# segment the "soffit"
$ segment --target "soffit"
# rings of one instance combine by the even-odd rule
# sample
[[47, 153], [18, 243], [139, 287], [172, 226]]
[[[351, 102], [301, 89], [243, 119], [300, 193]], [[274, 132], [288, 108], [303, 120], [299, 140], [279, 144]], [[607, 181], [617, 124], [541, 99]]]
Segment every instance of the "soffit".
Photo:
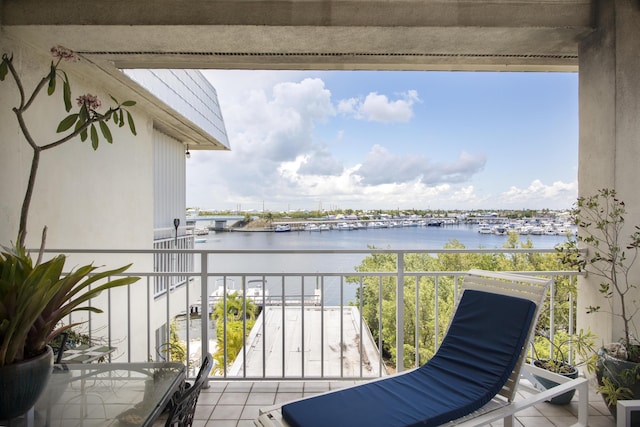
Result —
[[369, 0], [299, 0], [289, 1], [267, 0], [165, 0], [89, 2], [82, 0], [4, 0], [1, 5], [3, 30], [36, 45], [48, 46], [54, 42], [125, 68], [231, 68], [254, 69], [376, 69], [577, 71], [577, 44], [593, 27], [593, 0]]

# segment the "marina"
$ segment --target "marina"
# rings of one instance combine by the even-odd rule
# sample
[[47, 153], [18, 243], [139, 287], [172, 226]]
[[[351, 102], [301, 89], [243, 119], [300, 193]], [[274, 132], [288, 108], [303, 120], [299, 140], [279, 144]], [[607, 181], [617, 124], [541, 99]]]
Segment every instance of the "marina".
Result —
[[514, 226], [504, 226], [509, 231], [504, 234], [495, 233], [492, 228], [498, 224], [457, 224], [437, 226], [389, 227], [336, 228], [331, 228], [326, 224], [308, 228], [292, 226], [290, 232], [256, 232], [249, 229], [237, 229], [233, 232], [211, 231], [205, 236], [206, 242], [196, 242], [196, 248], [213, 249], [365, 249], [371, 246], [378, 248], [409, 249], [441, 249], [455, 241], [468, 249], [483, 248], [502, 248], [508, 241], [508, 232], [518, 233], [518, 240], [523, 243], [530, 241], [534, 248], [552, 248], [562, 243], [575, 234], [576, 229], [558, 221], [554, 229], [549, 223], [546, 232], [542, 225], [516, 230]]

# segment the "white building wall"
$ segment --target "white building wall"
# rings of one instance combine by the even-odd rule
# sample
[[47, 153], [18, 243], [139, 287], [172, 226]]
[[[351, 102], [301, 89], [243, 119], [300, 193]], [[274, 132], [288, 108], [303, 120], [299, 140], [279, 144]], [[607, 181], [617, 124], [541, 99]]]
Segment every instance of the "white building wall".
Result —
[[155, 239], [174, 237], [175, 229], [172, 221], [177, 217], [180, 221], [179, 235], [184, 234], [186, 205], [186, 187], [185, 146], [179, 141], [155, 129], [153, 135], [153, 149], [154, 219]]
[[[102, 140], [97, 151], [93, 150], [89, 141], [82, 142], [77, 138], [42, 154], [29, 216], [27, 247], [38, 247], [42, 228], [48, 226], [47, 248], [150, 248], [153, 237], [152, 118], [135, 106], [130, 109], [134, 117], [138, 135], [134, 137], [126, 127], [111, 126], [114, 141], [112, 145]], [[19, 104], [18, 91], [8, 75], [0, 85], [0, 128], [3, 134], [0, 161], [0, 242], [6, 244], [16, 239], [21, 206], [27, 184], [32, 152], [19, 129], [16, 118], [10, 108]], [[66, 116], [62, 101], [62, 85], [60, 80], [55, 94], [49, 97], [44, 90], [26, 115], [32, 135], [40, 145], [53, 141], [60, 135], [56, 133], [57, 124]], [[47, 74], [51, 61], [50, 53], [35, 51], [5, 38], [0, 41], [0, 51], [14, 54], [14, 64], [23, 80], [26, 91], [30, 93], [37, 81]], [[69, 75], [73, 99], [84, 93], [97, 94], [102, 100], [105, 111], [110, 103], [109, 93], [96, 80], [87, 80], [77, 72], [79, 64], [64, 62], [61, 67]]]
[[[47, 249], [153, 249], [155, 228], [173, 227], [173, 218], [180, 218], [183, 226], [185, 211], [185, 168], [184, 145], [178, 140], [157, 131], [154, 126], [154, 116], [139, 105], [129, 108], [135, 120], [137, 136], [131, 134], [128, 127], [110, 126], [114, 142], [110, 144], [101, 139], [98, 151], [93, 150], [89, 141], [83, 142], [78, 138], [51, 150], [43, 152], [30, 211], [26, 244], [30, 248], [39, 247], [42, 228], [48, 226]], [[118, 347], [119, 360], [143, 361], [155, 356], [155, 329], [186, 308], [186, 287], [182, 286], [170, 294], [171, 303], [167, 304], [166, 295], [155, 296], [154, 279], [144, 278], [127, 289], [121, 288], [104, 294], [91, 304], [105, 310], [111, 305], [111, 314], [92, 314], [84, 328], [95, 336], [107, 338]], [[8, 75], [0, 86], [0, 245], [6, 245], [16, 240], [21, 206], [27, 184], [32, 152], [21, 133], [11, 108], [19, 104], [19, 92]], [[55, 140], [57, 124], [66, 116], [62, 100], [62, 85], [59, 80], [56, 93], [50, 97], [43, 91], [26, 115], [30, 132], [39, 145]], [[47, 74], [51, 63], [49, 52], [36, 51], [27, 46], [3, 36], [0, 40], [0, 53], [13, 54], [15, 66], [28, 93]], [[131, 273], [152, 272], [154, 268], [154, 255], [120, 254], [111, 255], [96, 253], [87, 255], [69, 254], [68, 268], [92, 262], [103, 268], [113, 268], [132, 263]], [[61, 68], [69, 75], [73, 100], [83, 93], [97, 94], [106, 110], [110, 104], [110, 91], [100, 79], [86, 74], [89, 64], [63, 63]], [[197, 299], [199, 284], [191, 282], [190, 299]], [[77, 313], [70, 321], [77, 322], [89, 319]]]

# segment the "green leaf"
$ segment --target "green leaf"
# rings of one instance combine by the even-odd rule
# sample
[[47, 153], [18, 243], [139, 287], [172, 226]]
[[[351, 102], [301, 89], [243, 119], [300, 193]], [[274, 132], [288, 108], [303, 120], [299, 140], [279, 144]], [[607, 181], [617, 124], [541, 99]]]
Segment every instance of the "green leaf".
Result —
[[109, 95], [110, 97], [114, 102], [115, 103], [118, 105], [119, 105], [119, 102], [111, 95]]
[[6, 74], [7, 76], [8, 70], [8, 66], [6, 58], [5, 60], [4, 58], [0, 64], [0, 81], [4, 81]]
[[53, 94], [55, 92], [56, 82], [56, 69], [52, 62], [49, 77], [49, 82], [47, 92], [49, 96]]
[[96, 149], [97, 151], [99, 139], [98, 141], [98, 135], [97, 130], [94, 123], [92, 123], [91, 126], [91, 130], [90, 130], [92, 146], [95, 151]]
[[105, 122], [101, 121], [99, 123], [101, 131], [104, 137], [107, 141], [108, 143], [112, 143], [113, 142], [112, 135], [108, 126]]
[[120, 123], [119, 122], [118, 112], [116, 111], [113, 115], [112, 113], [114, 123], [116, 124]]
[[124, 125], [123, 111], [121, 108], [119, 116], [119, 127], [123, 127]]
[[67, 80], [66, 79], [63, 83], [63, 100], [65, 105], [65, 109], [68, 113], [70, 111], [72, 107], [71, 102], [71, 91], [70, 86]]
[[128, 107], [136, 105], [136, 102], [131, 100], [129, 100], [124, 102], [123, 101], [122, 106], [124, 106]]
[[71, 114], [64, 119], [60, 122], [57, 128], [58, 133], [66, 131], [71, 128], [78, 119], [78, 114]]
[[133, 135], [137, 135], [133, 118], [129, 112], [127, 110], [127, 118], [130, 129]]
[[85, 129], [80, 133], [81, 141], [83, 142], [87, 140], [88, 134], [87, 129]]
[[84, 104], [80, 109], [79, 114], [79, 120], [83, 125], [89, 118], [89, 114], [88, 110]]

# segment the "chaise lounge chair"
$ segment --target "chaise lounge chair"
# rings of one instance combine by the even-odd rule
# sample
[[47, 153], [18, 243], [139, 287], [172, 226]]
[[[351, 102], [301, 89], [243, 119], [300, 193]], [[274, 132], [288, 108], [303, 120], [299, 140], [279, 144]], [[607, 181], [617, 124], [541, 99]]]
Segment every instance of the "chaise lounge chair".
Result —
[[[379, 426], [383, 427], [436, 426], [446, 424], [483, 425], [503, 418], [505, 426], [512, 425], [514, 412], [571, 389], [578, 389], [581, 400], [587, 400], [587, 383], [583, 377], [532, 397], [528, 403], [513, 402], [525, 354], [534, 330], [539, 308], [544, 300], [549, 281], [521, 275], [473, 270], [465, 276], [462, 293], [445, 338], [433, 358], [419, 368], [359, 385], [288, 403], [279, 408], [269, 408], [263, 412], [254, 424], [265, 427], [280, 426], [300, 427]], [[586, 401], [579, 404], [579, 425], [587, 425]]]

